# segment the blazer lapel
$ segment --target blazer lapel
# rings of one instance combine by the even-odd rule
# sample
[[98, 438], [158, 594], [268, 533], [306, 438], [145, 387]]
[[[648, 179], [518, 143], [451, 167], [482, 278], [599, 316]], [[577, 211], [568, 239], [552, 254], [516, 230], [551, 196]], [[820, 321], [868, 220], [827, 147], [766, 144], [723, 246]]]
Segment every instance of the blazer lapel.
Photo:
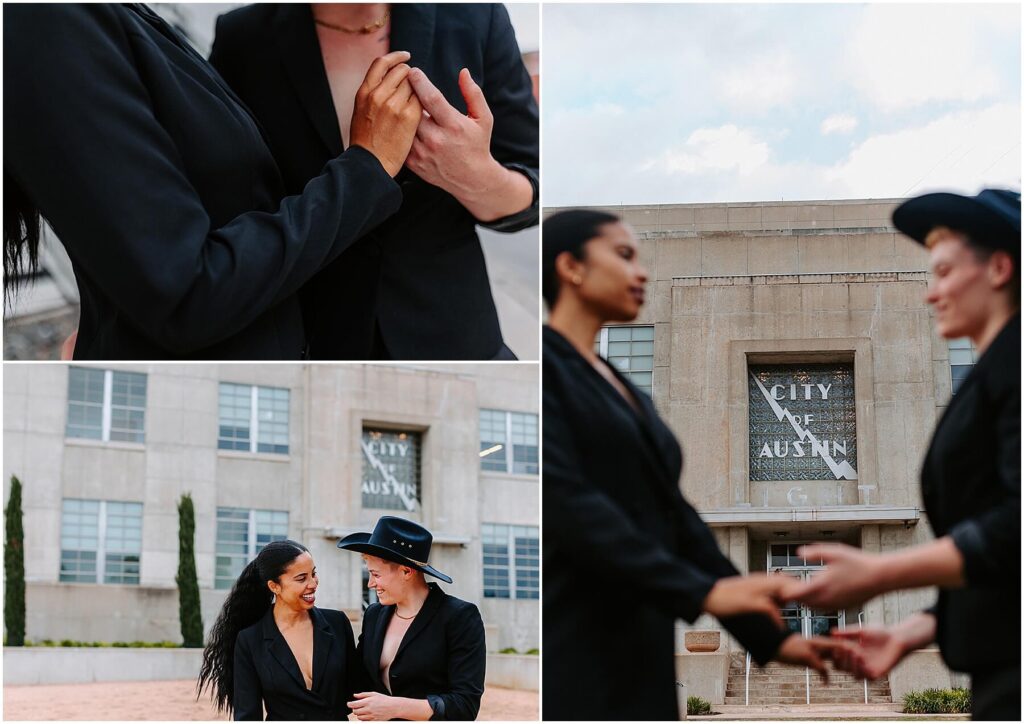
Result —
[[390, 51], [406, 50], [412, 55], [408, 65], [420, 68], [437, 86], [438, 82], [434, 77], [433, 46], [436, 17], [436, 9], [433, 5], [392, 3]]
[[381, 687], [383, 684], [380, 671], [380, 662], [385, 634], [392, 615], [397, 607], [393, 606], [383, 606], [374, 626], [372, 646], [369, 647], [370, 659], [370, 668], [369, 673], [373, 681]]
[[273, 617], [273, 608], [263, 617], [263, 624], [264, 642], [267, 650], [273, 659], [292, 677], [302, 690], [306, 690], [306, 684], [296, 660], [283, 636], [277, 627]]
[[313, 645], [313, 675], [312, 690], [318, 692], [323, 681], [330, 653], [335, 637], [331, 628], [323, 614], [313, 607], [314, 638]]
[[403, 637], [395, 656], [396, 662], [403, 652], [411, 643], [427, 626], [438, 611], [446, 594], [440, 588], [437, 584], [430, 583], [430, 592], [419, 613]]
[[306, 3], [280, 4], [274, 19], [275, 35], [282, 63], [301, 104], [332, 156], [338, 156], [342, 151], [342, 139], [328, 81], [324, 67], [310, 5]]

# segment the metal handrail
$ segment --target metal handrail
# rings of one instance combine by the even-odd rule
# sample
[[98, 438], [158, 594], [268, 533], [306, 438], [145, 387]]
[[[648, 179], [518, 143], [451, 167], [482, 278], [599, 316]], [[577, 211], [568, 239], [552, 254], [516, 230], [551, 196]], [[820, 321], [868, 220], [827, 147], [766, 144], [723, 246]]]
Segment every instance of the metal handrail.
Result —
[[746, 655], [746, 664], [745, 697], [745, 706], [749, 706], [749, 681], [751, 661], [751, 655], [749, 650]]
[[806, 700], [806, 704], [810, 706], [810, 678], [809, 667], [805, 667], [805, 678]]
[[[868, 683], [866, 678], [863, 679], [864, 695], [864, 703], [868, 705]], [[858, 624], [859, 628], [863, 629], [864, 611], [858, 611]]]

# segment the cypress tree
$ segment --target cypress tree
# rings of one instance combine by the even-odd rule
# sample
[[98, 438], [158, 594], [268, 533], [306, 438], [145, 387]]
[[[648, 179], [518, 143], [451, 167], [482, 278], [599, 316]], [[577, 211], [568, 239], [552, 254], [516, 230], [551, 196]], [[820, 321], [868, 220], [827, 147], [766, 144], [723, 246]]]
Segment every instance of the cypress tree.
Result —
[[17, 476], [12, 476], [9, 499], [5, 511], [5, 531], [4, 552], [5, 586], [4, 621], [6, 632], [6, 645], [11, 646], [23, 646], [25, 638], [25, 625], [26, 619], [25, 598], [24, 541], [21, 484]]
[[193, 504], [190, 494], [185, 493], [181, 498], [178, 505], [179, 521], [179, 562], [176, 580], [179, 592], [179, 612], [183, 647], [198, 648], [203, 647], [203, 627], [201, 615], [200, 598], [195, 561], [194, 546], [195, 517]]

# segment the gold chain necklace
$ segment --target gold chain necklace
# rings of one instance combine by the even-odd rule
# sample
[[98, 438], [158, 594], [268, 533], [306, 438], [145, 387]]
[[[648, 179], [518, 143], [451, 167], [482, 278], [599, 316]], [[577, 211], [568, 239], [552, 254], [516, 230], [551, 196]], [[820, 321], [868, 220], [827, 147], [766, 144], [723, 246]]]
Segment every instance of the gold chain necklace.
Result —
[[359, 28], [349, 28], [328, 22], [321, 19], [315, 19], [316, 24], [338, 31], [350, 34], [370, 34], [384, 27], [390, 16], [390, 10], [386, 10], [383, 16], [379, 20], [363, 26]]

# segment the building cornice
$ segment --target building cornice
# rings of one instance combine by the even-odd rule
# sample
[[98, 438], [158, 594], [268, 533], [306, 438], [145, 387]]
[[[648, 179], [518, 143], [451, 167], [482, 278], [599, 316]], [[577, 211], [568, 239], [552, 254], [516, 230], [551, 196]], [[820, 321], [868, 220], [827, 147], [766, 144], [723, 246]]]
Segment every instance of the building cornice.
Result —
[[710, 527], [717, 527], [764, 523], [835, 522], [852, 522], [860, 524], [897, 525], [914, 525], [921, 519], [921, 510], [913, 506], [861, 505], [844, 505], [846, 506], [794, 507], [738, 507], [715, 509], [707, 509], [699, 512], [701, 517]]

